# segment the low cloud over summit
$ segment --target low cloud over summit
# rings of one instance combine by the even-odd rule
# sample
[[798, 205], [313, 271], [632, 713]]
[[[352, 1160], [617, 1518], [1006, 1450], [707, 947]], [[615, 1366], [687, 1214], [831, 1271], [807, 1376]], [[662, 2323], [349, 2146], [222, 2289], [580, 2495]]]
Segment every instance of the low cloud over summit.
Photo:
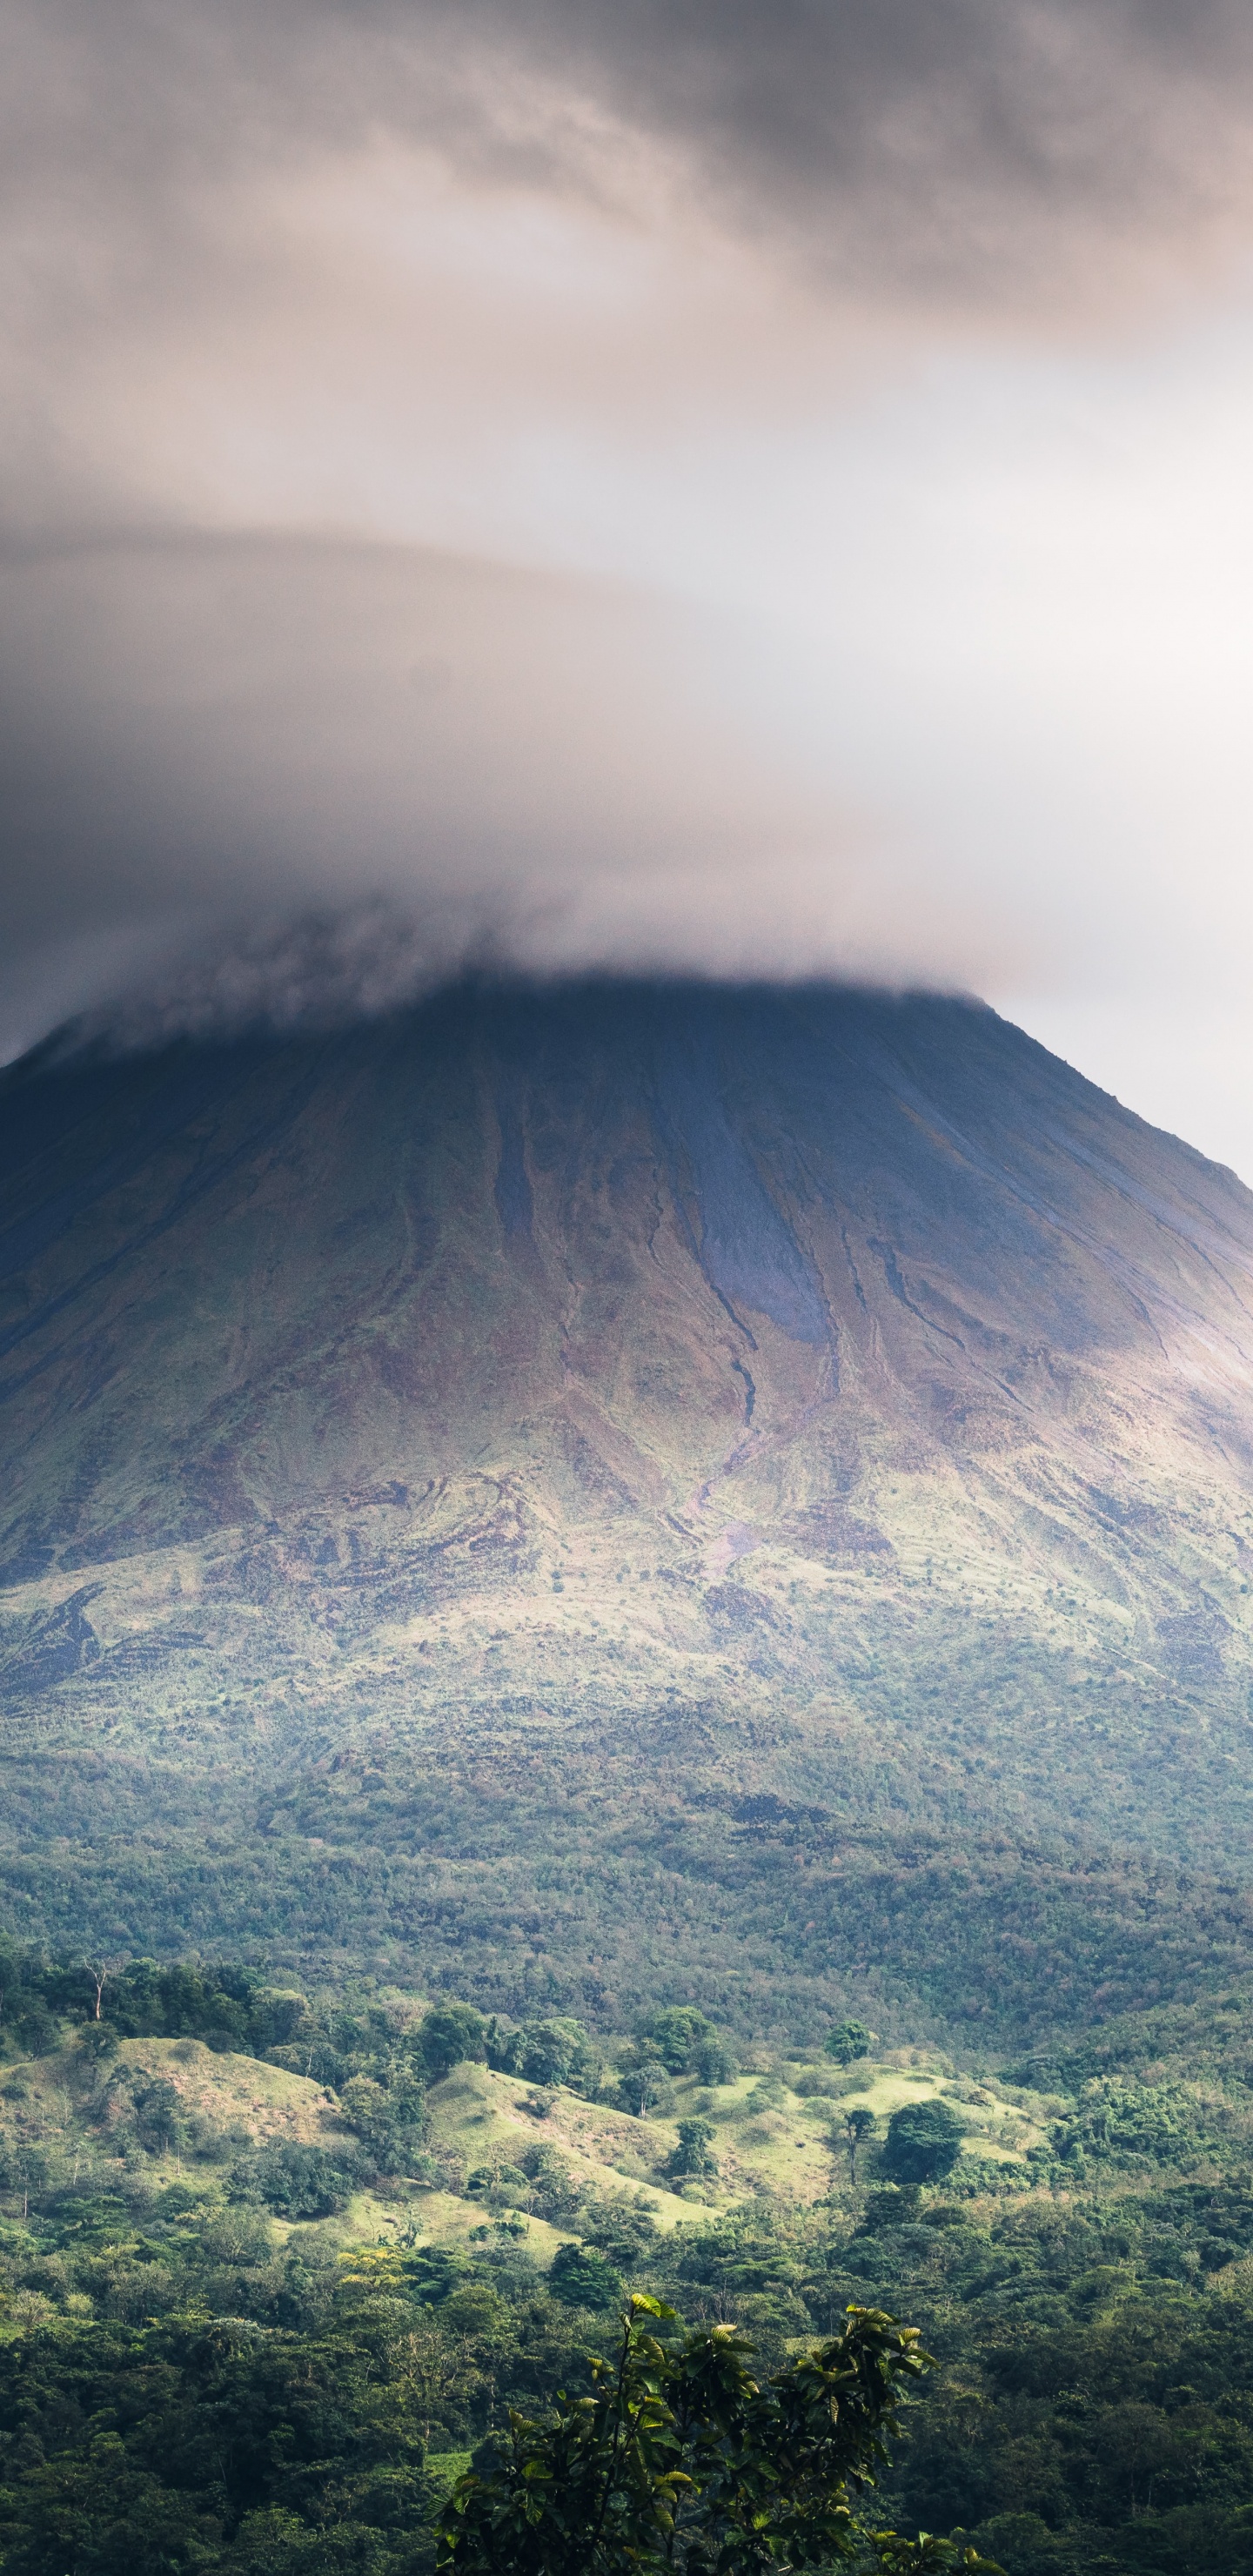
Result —
[[1147, 1109], [1221, 1152], [1253, 1159], [1229, 1104], [1248, 1095], [1245, 639], [1253, 550], [1244, 465], [1253, 424], [1253, 323], [1248, 306], [1253, 34], [1236, 8], [905, 6], [310, 5], [27, 6], [0, 7], [11, 74], [0, 116], [0, 681], [0, 1045], [11, 1055], [73, 1010], [223, 988], [305, 923], [395, 921], [402, 955], [792, 974], [816, 971], [987, 992]]

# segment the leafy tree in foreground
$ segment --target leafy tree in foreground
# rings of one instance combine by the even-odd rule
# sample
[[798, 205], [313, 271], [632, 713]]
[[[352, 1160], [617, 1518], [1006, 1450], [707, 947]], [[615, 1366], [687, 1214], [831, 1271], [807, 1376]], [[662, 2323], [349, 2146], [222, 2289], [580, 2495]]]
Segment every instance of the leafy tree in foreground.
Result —
[[898, 2394], [930, 2366], [915, 2330], [873, 2310], [851, 2309], [845, 2332], [760, 2385], [748, 2371], [752, 2348], [728, 2325], [663, 2343], [653, 2326], [674, 2323], [674, 2312], [653, 2298], [634, 2297], [626, 2314], [616, 2360], [592, 2362], [594, 2394], [576, 2401], [561, 2396], [551, 2421], [538, 2423], [511, 2412], [508, 2446], [494, 2468], [459, 2480], [440, 2521], [438, 2562], [445, 2576], [646, 2576], [649, 2569], [698, 2576], [748, 2576], [770, 2570], [824, 2568], [860, 2560], [897, 2576], [990, 2564], [945, 2542], [866, 2534], [855, 2524], [849, 2490], [871, 2484], [898, 2427]]

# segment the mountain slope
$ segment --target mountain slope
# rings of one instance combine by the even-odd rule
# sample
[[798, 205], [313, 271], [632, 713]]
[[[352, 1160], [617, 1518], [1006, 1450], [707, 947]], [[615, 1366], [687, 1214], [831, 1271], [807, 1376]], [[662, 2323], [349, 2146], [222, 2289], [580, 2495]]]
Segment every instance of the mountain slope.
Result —
[[[428, 1815], [477, 1757], [479, 1806], [524, 1754], [549, 1802], [588, 1784], [632, 1801], [765, 1802], [864, 1833], [922, 1829], [1236, 1859], [1247, 1841], [1253, 1477], [1253, 1200], [1233, 1176], [1147, 1127], [984, 1008], [937, 999], [609, 983], [543, 991], [459, 988], [408, 1016], [348, 1032], [91, 1061], [44, 1052], [0, 1084], [0, 1403], [4, 1456], [0, 1630], [16, 1843], [42, 1851], [58, 1816], [79, 1848], [101, 1804], [155, 1834], [201, 1831], [191, 1786], [286, 1813], [312, 1763], [370, 1764]], [[482, 1820], [463, 1823], [467, 1858], [484, 1849]]]

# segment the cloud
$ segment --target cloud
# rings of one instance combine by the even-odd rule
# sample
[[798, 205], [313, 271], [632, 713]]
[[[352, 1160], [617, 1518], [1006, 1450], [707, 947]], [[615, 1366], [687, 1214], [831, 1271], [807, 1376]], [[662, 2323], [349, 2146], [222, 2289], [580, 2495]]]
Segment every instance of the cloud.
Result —
[[232, 939], [228, 924], [172, 945], [172, 954], [144, 956], [139, 973], [133, 955], [120, 960], [121, 969], [88, 1006], [63, 1019], [64, 1043], [73, 1048], [102, 1043], [125, 1052], [159, 1046], [178, 1038], [222, 1037], [260, 1029], [278, 1033], [341, 1026], [411, 1004], [466, 971], [490, 972], [498, 962], [499, 922], [492, 921], [478, 941], [454, 907], [429, 908], [420, 922], [377, 900], [333, 914], [244, 923]]
[[1253, 22], [1243, 7], [1130, 0], [509, 0], [0, 0], [8, 78], [0, 102], [0, 1043], [11, 1052], [67, 1013], [108, 1003], [133, 1028], [386, 1000], [463, 959], [881, 977], [1027, 995], [1120, 974], [1244, 972], [1243, 427], [1219, 462], [1215, 421], [1245, 422], [1244, 354], [1209, 370], [1206, 416], [1146, 443], [1170, 402], [1131, 354], [1122, 388], [1097, 379], [1143, 336], [1241, 275], [1252, 208]]
[[129, 525], [350, 525], [491, 550], [525, 548], [525, 507], [496, 525], [490, 495], [507, 478], [528, 492], [592, 445], [658, 444], [720, 411], [785, 420], [946, 331], [1079, 325], [1140, 308], [1243, 255], [1253, 212], [1253, 19], [1219, 0], [1170, 9], [1152, 0], [570, 0], [124, 0], [0, 0], [7, 77], [0, 105], [0, 513], [13, 532]]
[[[0, 871], [0, 1016], [10, 1054], [56, 1015], [116, 1001], [131, 1025], [197, 1025], [263, 1010], [282, 1021], [301, 995], [310, 1010], [384, 1006], [467, 959], [557, 968], [585, 963], [787, 974], [825, 967], [886, 980], [967, 981], [970, 909], [934, 883], [925, 859], [842, 796], [822, 734], [797, 736], [794, 703], [754, 625], [611, 583], [504, 567], [421, 549], [295, 538], [171, 537], [32, 550], [0, 567], [0, 762], [7, 862]], [[985, 888], [979, 961], [1019, 957], [1016, 911]]]
[[[1094, 255], [1108, 289], [1229, 242], [1249, 217], [1248, 143], [1253, 102], [1253, 30], [1246, 11], [1226, 0], [1174, 8], [1145, 0], [837, 0], [726, 0], [651, 0], [624, 9], [613, 0], [549, 0], [539, 7], [472, 11], [471, 22], [505, 53], [538, 67], [547, 86], [607, 108], [631, 134], [664, 141], [725, 218], [756, 235], [764, 226], [828, 284], [966, 306], [1081, 305], [1102, 288], [1093, 274]], [[578, 146], [566, 150], [566, 167], [578, 173]]]
[[[757, 239], [764, 229], [830, 284], [974, 301], [1089, 293], [1093, 247], [1110, 262], [1178, 259], [1223, 237], [1249, 214], [1248, 142], [1253, 103], [1253, 24], [1238, 0], [930, 0], [552, 0], [223, 0], [175, 0], [159, 11], [139, 0], [7, 0], [9, 199], [57, 212], [68, 231], [104, 206], [118, 222], [112, 242], [81, 241], [76, 280], [62, 277], [62, 314], [107, 282], [141, 292], [162, 258], [202, 228], [214, 189], [385, 140], [439, 153], [472, 181], [653, 212], [665, 197], [702, 198], [719, 220]], [[175, 232], [156, 243], [147, 218], [158, 199]]]

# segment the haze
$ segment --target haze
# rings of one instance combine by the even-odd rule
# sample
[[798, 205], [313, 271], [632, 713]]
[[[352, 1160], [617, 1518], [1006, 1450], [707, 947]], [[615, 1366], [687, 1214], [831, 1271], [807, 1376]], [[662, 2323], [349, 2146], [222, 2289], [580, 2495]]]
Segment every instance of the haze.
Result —
[[12, 1056], [71, 1012], [106, 1012], [130, 1030], [380, 1007], [465, 957], [842, 976], [980, 992], [1144, 1113], [1253, 1177], [1248, 673], [1253, 409], [1253, 36], [1238, 8], [906, 6], [392, 6], [76, 6], [6, 7], [2, 302], [4, 868], [0, 1040]]

